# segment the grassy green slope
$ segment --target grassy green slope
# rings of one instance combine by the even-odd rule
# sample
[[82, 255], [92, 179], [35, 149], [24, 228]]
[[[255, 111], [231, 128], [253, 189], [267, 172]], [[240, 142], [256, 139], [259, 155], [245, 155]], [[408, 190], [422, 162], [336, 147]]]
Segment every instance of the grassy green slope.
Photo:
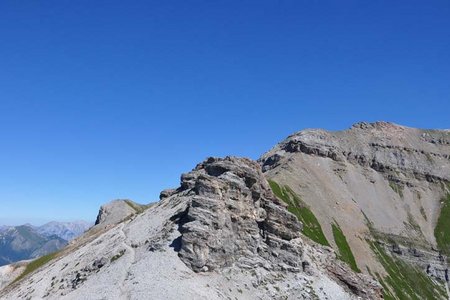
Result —
[[347, 263], [355, 272], [361, 272], [357, 265], [357, 264], [351, 249], [343, 232], [337, 223], [333, 224], [332, 225], [332, 229], [335, 242], [338, 248], [339, 252], [338, 258], [343, 261]]
[[329, 246], [330, 245], [323, 233], [321, 226], [317, 219], [313, 213], [306, 205], [299, 196], [292, 191], [288, 186], [281, 186], [274, 181], [268, 181], [275, 195], [286, 203], [288, 204], [288, 210], [295, 215], [303, 224], [303, 234], [308, 237], [314, 241], [323, 245]]
[[384, 299], [396, 299], [401, 300], [406, 299], [417, 300], [448, 299], [443, 284], [434, 281], [421, 270], [390, 255], [385, 251], [384, 247], [376, 242], [368, 241], [369, 244], [380, 262], [388, 274], [387, 276], [383, 278], [378, 274], [376, 274], [378, 279], [384, 288]]
[[435, 228], [434, 233], [438, 247], [443, 252], [447, 255], [450, 255], [450, 194], [446, 194], [448, 195], [442, 199], [442, 205], [440, 214]]

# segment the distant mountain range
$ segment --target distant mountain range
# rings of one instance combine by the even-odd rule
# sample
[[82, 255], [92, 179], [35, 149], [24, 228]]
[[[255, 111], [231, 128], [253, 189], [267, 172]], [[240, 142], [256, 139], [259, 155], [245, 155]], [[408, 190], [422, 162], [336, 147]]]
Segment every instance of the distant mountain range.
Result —
[[49, 237], [55, 235], [67, 241], [69, 241], [77, 237], [83, 233], [89, 228], [93, 225], [93, 223], [84, 221], [64, 222], [58, 222], [52, 221], [36, 228], [37, 232], [45, 236]]
[[31, 259], [56, 251], [66, 246], [69, 241], [85, 232], [93, 224], [85, 221], [77, 221], [75, 222], [50, 222], [41, 226], [33, 226], [28, 224], [17, 226], [0, 226], [0, 266], [12, 263], [17, 261]]

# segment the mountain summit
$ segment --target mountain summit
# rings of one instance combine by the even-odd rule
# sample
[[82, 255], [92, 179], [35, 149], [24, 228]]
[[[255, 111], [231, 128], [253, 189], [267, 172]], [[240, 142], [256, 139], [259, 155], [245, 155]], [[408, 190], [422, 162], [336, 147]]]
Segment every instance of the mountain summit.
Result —
[[301, 218], [305, 220], [306, 211], [314, 215], [315, 222], [309, 223], [311, 228], [318, 229], [309, 234], [311, 238], [324, 245], [331, 245], [342, 259], [348, 262], [356, 270], [371, 274], [385, 287], [385, 296], [403, 299], [447, 299], [443, 285], [448, 279], [447, 257], [450, 252], [450, 234], [448, 225], [450, 193], [450, 131], [416, 129], [385, 122], [368, 123], [362, 122], [354, 125], [348, 130], [332, 132], [318, 129], [303, 130], [290, 136], [264, 155], [260, 160], [265, 176], [278, 191], [280, 197], [285, 197], [292, 210], [298, 211]]
[[128, 200], [115, 201], [102, 207], [95, 226], [61, 251], [40, 259], [29, 265], [18, 279], [0, 292], [1, 299], [35, 298], [58, 299], [176, 299], [182, 297], [189, 299], [447, 299], [446, 283], [448, 279], [447, 256], [450, 251], [448, 219], [450, 203], [450, 132], [446, 130], [421, 130], [384, 122], [354, 124], [349, 130], [331, 132], [317, 129], [304, 130], [290, 136], [261, 157], [258, 162], [238, 157], [208, 158], [190, 172], [182, 175], [179, 188], [161, 191], [161, 201], [149, 206], [137, 206]]

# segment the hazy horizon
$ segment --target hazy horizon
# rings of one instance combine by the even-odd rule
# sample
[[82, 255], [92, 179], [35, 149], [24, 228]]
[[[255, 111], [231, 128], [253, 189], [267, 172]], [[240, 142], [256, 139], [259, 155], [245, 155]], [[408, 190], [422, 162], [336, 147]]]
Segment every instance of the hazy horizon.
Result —
[[29, 218], [24, 218], [20, 219], [12, 218], [0, 218], [0, 226], [16, 226], [25, 225], [29, 224], [33, 226], [41, 226], [48, 223], [53, 221], [58, 222], [73, 222], [82, 221], [95, 223], [95, 219], [93, 220], [69, 219], [51, 219]]

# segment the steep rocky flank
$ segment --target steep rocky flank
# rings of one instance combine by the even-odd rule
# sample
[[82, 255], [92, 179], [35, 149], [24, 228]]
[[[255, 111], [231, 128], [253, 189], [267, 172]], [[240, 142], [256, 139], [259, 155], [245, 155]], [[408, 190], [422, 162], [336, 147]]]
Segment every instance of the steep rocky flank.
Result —
[[356, 270], [373, 274], [385, 287], [385, 298], [447, 299], [443, 284], [448, 278], [447, 259], [446, 255], [450, 254], [450, 228], [449, 224], [450, 178], [450, 130], [427, 130], [415, 129], [384, 122], [372, 123], [358, 123], [348, 130], [333, 132], [321, 130], [304, 130], [292, 135], [261, 157], [260, 162], [267, 178], [280, 198], [289, 203], [291, 211], [297, 212], [300, 219], [309, 219], [309, 223], [305, 224], [304, 233], [320, 243], [329, 244]]
[[335, 253], [330, 249], [309, 241], [299, 234], [303, 226], [292, 213], [287, 212], [284, 203], [274, 196], [257, 163], [245, 159], [228, 157], [223, 159], [211, 158], [200, 164], [191, 172], [183, 175], [179, 189], [163, 191], [160, 202], [115, 224], [94, 227], [64, 250], [53, 257], [46, 265], [17, 282], [0, 291], [0, 298], [5, 299], [34, 298], [59, 299], [181, 299], [285, 299], [377, 299], [381, 297], [381, 287], [368, 276], [354, 273], [343, 263], [336, 259]]

